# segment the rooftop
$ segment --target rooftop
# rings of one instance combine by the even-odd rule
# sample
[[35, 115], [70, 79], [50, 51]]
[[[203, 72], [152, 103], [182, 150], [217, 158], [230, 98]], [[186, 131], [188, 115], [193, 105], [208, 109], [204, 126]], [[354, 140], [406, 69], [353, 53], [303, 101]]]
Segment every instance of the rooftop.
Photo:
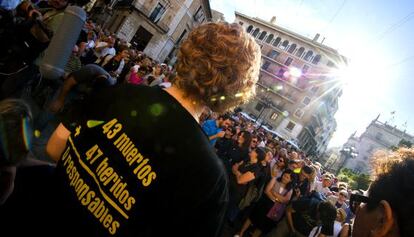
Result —
[[346, 64], [347, 62], [347, 58], [342, 55], [339, 54], [338, 51], [326, 45], [320, 43], [309, 38], [292, 31], [264, 20], [256, 17], [251, 17], [239, 12], [235, 11], [235, 15], [238, 16], [251, 20], [266, 26], [277, 31], [282, 32], [294, 38], [321, 50], [328, 53], [334, 54], [340, 57]]

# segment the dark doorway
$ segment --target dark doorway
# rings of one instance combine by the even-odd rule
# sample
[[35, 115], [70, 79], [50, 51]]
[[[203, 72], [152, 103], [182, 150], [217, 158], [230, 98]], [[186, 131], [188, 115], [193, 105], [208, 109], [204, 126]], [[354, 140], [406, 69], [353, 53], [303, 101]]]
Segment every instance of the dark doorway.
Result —
[[137, 31], [130, 43], [135, 48], [140, 51], [143, 51], [146, 47], [151, 39], [153, 35], [151, 33], [141, 26], [140, 26]]

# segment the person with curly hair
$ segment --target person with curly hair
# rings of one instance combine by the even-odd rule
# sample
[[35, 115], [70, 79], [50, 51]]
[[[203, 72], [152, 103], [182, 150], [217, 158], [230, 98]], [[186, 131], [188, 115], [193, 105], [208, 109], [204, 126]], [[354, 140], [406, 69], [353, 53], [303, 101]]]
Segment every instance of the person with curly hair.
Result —
[[350, 205], [356, 216], [353, 228], [352, 237], [409, 237], [414, 236], [414, 161], [414, 148], [401, 148], [394, 152], [381, 152], [374, 154], [373, 161], [374, 180], [370, 186], [366, 196], [356, 194], [352, 194], [350, 200]]
[[140, 86], [128, 84], [123, 84], [116, 87], [98, 90], [77, 108], [73, 108], [51, 136], [47, 146], [47, 151], [51, 158], [58, 161], [57, 167], [56, 188], [58, 203], [53, 207], [55, 211], [54, 215], [56, 235], [109, 236], [220, 236], [228, 203], [228, 184], [226, 171], [198, 122], [204, 107], [209, 107], [212, 111], [222, 113], [248, 100], [254, 93], [260, 67], [260, 48], [252, 37], [238, 24], [220, 23], [207, 23], [193, 30], [182, 44], [178, 54], [177, 73], [171, 87], [167, 88]]

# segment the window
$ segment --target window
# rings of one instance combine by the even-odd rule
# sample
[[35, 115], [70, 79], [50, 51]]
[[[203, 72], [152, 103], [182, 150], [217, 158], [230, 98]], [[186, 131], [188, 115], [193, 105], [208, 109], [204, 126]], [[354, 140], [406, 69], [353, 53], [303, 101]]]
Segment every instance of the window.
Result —
[[313, 55], [313, 51], [309, 50], [306, 54], [304, 58], [304, 60], [309, 61]]
[[305, 50], [304, 47], [300, 47], [298, 51], [296, 53], [297, 58], [298, 57], [302, 57], [304, 50]]
[[288, 49], [287, 48], [289, 44], [289, 41], [287, 40], [285, 40], [280, 47], [280, 48], [284, 49]]
[[252, 34], [254, 38], [255, 37], [258, 35], [258, 34], [260, 30], [257, 28], [256, 28]]
[[160, 20], [164, 13], [165, 13], [166, 9], [162, 4], [158, 3], [157, 5], [150, 15], [149, 19], [153, 22], [156, 23]]
[[273, 50], [268, 53], [267, 54], [268, 57], [274, 59], [276, 59], [280, 54], [278, 51], [274, 50]]
[[203, 21], [205, 17], [204, 16], [204, 12], [201, 6], [200, 6], [197, 11], [195, 15], [194, 16], [195, 21], [200, 22], [202, 22]]
[[250, 33], [253, 29], [253, 26], [251, 25], [249, 25], [246, 31], [248, 32], [246, 33]]
[[284, 75], [286, 71], [284, 68], [282, 68], [278, 71], [277, 75], [279, 78], [283, 78]]
[[270, 62], [266, 61], [265, 61], [262, 66], [262, 69], [267, 70], [270, 64]]
[[277, 47], [279, 44], [281, 40], [280, 36], [279, 38], [278, 36], [273, 43], [273, 46]]
[[179, 45], [180, 45], [182, 40], [186, 34], [187, 32], [187, 31], [185, 28], [184, 31], [183, 31], [178, 39], [176, 44]]
[[297, 109], [294, 114], [297, 118], [302, 118], [302, 117], [304, 113], [302, 109]]
[[311, 89], [311, 92], [314, 94], [317, 92], [319, 88], [315, 86], [314, 85]]
[[290, 121], [286, 127], [287, 130], [292, 131], [294, 128], [296, 124]]
[[311, 100], [310, 98], [306, 96], [306, 98], [305, 96], [302, 102], [303, 104], [308, 105], [309, 105], [309, 104]]
[[293, 53], [296, 48], [296, 44], [292, 44], [289, 48], [288, 51], [289, 53]]
[[307, 73], [310, 67], [308, 65], [304, 65], [302, 69], [302, 74], [303, 74]]
[[287, 66], [291, 65], [291, 64], [293, 60], [292, 58], [288, 57], [284, 64]]
[[334, 63], [333, 62], [329, 60], [327, 64], [327, 66], [333, 68], [331, 67], [336, 67]]
[[274, 35], [273, 37], [273, 34], [271, 34], [267, 37], [266, 42], [266, 43], [270, 43], [273, 39]]
[[257, 111], [261, 111], [264, 107], [265, 106], [261, 103], [257, 103], [257, 106], [256, 104], [255, 108]]
[[276, 112], [273, 112], [270, 117], [270, 119], [275, 120], [277, 119], [278, 115]]
[[383, 136], [383, 134], [379, 132], [378, 132], [375, 137], [376, 139], [381, 140], [382, 140]]
[[265, 37], [267, 33], [268, 32], [264, 31], [260, 34], [259, 39], [259, 40], [263, 40]]
[[321, 59], [321, 54], [320, 56], [319, 54], [315, 56], [312, 61], [313, 64], [317, 65]]
[[266, 55], [269, 57], [273, 59], [276, 59], [280, 54], [278, 51], [272, 50]]
[[240, 21], [239, 20], [239, 25], [241, 25], [241, 27], [244, 23]]

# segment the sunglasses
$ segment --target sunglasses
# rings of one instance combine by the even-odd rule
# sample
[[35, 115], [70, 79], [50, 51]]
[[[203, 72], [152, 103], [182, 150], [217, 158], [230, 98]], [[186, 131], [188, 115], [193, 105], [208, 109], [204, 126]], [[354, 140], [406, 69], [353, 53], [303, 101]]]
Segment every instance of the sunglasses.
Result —
[[370, 205], [375, 205], [379, 203], [380, 202], [376, 200], [369, 197], [363, 196], [364, 195], [355, 194], [351, 194], [350, 200], [349, 202], [351, 211], [355, 214], [361, 203], [372, 204]]

